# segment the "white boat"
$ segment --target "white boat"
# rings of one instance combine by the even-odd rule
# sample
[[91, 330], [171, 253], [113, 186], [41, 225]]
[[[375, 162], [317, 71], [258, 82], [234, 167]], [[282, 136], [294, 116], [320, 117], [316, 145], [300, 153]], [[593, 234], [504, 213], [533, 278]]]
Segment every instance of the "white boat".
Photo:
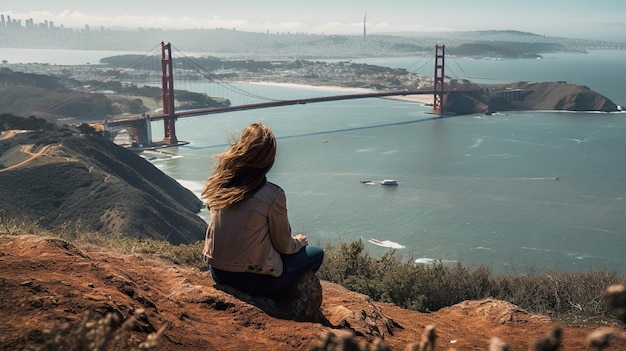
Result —
[[399, 243], [387, 240], [381, 240], [374, 238], [372, 238], [367, 241], [369, 242], [376, 245], [389, 248], [398, 249], [403, 249], [406, 247], [403, 245], [399, 244]]
[[385, 179], [380, 182], [381, 185], [387, 185], [396, 186], [398, 185], [397, 181], [389, 179]]
[[414, 262], [417, 264], [432, 265], [435, 263], [435, 260], [431, 258], [418, 258], [417, 260], [416, 258]]

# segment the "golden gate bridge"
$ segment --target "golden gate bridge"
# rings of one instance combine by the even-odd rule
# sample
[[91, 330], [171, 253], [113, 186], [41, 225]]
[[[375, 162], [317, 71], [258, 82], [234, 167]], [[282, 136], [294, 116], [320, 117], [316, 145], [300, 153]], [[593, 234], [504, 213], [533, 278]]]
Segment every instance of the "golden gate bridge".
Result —
[[[175, 99], [176, 93], [174, 89], [174, 63], [172, 57], [172, 44], [161, 42], [160, 71], [160, 80], [162, 112], [135, 116], [111, 119], [105, 119], [101, 126], [113, 141], [118, 133], [125, 130], [129, 135], [133, 145], [143, 148], [176, 146], [185, 144], [188, 142], [180, 141], [176, 133], [175, 123], [180, 118], [254, 109], [354, 99], [392, 97], [390, 96], [433, 95], [432, 113], [438, 115], [444, 115], [444, 97], [451, 91], [463, 91], [476, 90], [476, 85], [471, 85], [471, 89], [464, 85], [458, 85], [453, 89], [445, 90], [445, 45], [435, 45], [435, 53], [434, 76], [431, 85], [426, 88], [411, 90], [381, 91], [305, 98], [286, 100], [274, 100], [265, 102], [201, 108], [176, 110]], [[163, 120], [164, 137], [159, 141], [152, 141], [151, 122]], [[71, 102], [71, 97], [69, 101], [65, 101], [49, 108], [49, 111], [62, 105]], [[105, 82], [118, 78], [110, 75], [101, 82]], [[215, 76], [208, 76], [208, 80], [215, 80]], [[246, 92], [236, 89], [245, 94]]]

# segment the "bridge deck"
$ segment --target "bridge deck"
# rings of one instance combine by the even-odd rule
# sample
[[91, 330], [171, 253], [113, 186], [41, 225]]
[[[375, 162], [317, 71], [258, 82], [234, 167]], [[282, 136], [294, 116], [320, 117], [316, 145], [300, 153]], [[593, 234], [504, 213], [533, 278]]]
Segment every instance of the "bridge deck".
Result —
[[[176, 118], [190, 117], [195, 116], [246, 110], [275, 107], [303, 104], [334, 101], [354, 99], [414, 95], [434, 95], [436, 91], [394, 91], [390, 92], [370, 93], [347, 94], [328, 96], [301, 99], [287, 100], [280, 100], [260, 103], [239, 105], [235, 106], [217, 107], [181, 111], [174, 114]], [[121, 118], [108, 121], [109, 125], [124, 124], [130, 122], [139, 117], [131, 117], [129, 118]], [[149, 115], [150, 120], [154, 121], [161, 120], [169, 116], [164, 114]]]

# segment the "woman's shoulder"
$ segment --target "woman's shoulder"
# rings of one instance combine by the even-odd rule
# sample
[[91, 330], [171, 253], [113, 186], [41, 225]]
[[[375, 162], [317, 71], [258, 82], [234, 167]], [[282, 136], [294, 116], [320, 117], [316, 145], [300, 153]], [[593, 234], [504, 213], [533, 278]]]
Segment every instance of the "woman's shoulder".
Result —
[[264, 187], [264, 188], [267, 187], [267, 188], [277, 192], [284, 192], [282, 188], [278, 185], [274, 183], [267, 181]]
[[266, 184], [258, 191], [254, 194], [253, 198], [269, 205], [277, 202], [282, 203], [286, 203], [286, 196], [284, 190], [279, 186], [275, 184], [270, 182], [266, 182]]
[[272, 199], [269, 201], [271, 201], [279, 195], [284, 194], [284, 190], [279, 186], [275, 184], [268, 181], [254, 194], [254, 197], [259, 198]]
[[261, 189], [258, 193], [262, 194], [262, 196], [273, 199], [277, 197], [278, 196], [285, 196], [284, 191], [281, 187], [274, 183], [272, 183], [268, 181]]
[[275, 184], [270, 182], [266, 182], [253, 196], [255, 199], [263, 201], [269, 203], [273, 203], [277, 198], [281, 197], [285, 198], [285, 193], [281, 187]]

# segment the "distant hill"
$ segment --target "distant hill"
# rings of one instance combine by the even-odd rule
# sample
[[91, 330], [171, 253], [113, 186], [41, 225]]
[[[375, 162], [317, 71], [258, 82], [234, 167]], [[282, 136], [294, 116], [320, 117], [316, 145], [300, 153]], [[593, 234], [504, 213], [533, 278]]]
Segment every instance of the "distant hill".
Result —
[[484, 112], [546, 110], [559, 111], [585, 111], [616, 112], [620, 109], [614, 102], [602, 95], [584, 86], [562, 82], [518, 82], [509, 84], [481, 85], [480, 90], [465, 92], [451, 92], [444, 97], [444, 110], [449, 113], [460, 114], [471, 114]]
[[[50, 121], [61, 119], [66, 121], [71, 119], [75, 122], [93, 121], [114, 118], [118, 116], [133, 115], [137, 116], [143, 113], [152, 113], [151, 107], [160, 103], [162, 96], [162, 90], [158, 87], [128, 85], [117, 81], [103, 81], [97, 77], [104, 77], [110, 73], [110, 69], [95, 68], [90, 71], [95, 79], [84, 81], [80, 81], [70, 77], [72, 71], [67, 65], [60, 69], [62, 74], [52, 75], [14, 71], [6, 67], [0, 68], [0, 113], [9, 113], [20, 116], [28, 116], [44, 110], [46, 118]], [[200, 107], [215, 107], [226, 106], [231, 103], [226, 99], [214, 99], [205, 94], [181, 90], [177, 90], [177, 102], [183, 105], [188, 105]], [[94, 89], [85, 89], [86, 85]], [[105, 91], [110, 93], [96, 93]]]
[[42, 129], [13, 133], [6, 128], [23, 129], [24, 119], [6, 114], [0, 116], [0, 127], [3, 132], [0, 138], [0, 208], [5, 216], [18, 217], [31, 220], [46, 228], [60, 227], [72, 222], [77, 222], [89, 229], [107, 235], [117, 235], [164, 240], [174, 244], [193, 243], [204, 238], [206, 223], [196, 214], [202, 207], [202, 202], [191, 192], [138, 155], [103, 138], [45, 124]]
[[[109, 29], [91, 30], [56, 29], [52, 30], [20, 28], [7, 28], [0, 31], [0, 48], [33, 48], [146, 52], [163, 41], [172, 43], [175, 48], [183, 52], [193, 52], [222, 57], [283, 59], [288, 58], [310, 59], [315, 58], [392, 57], [415, 55], [432, 51], [435, 44], [442, 44], [452, 49], [464, 44], [496, 42], [546, 44], [555, 48], [559, 51], [576, 51], [581, 52], [594, 49], [626, 49], [626, 44], [570, 38], [550, 37], [532, 33], [508, 30], [498, 31], [440, 32], [417, 32], [393, 34], [377, 33], [368, 34], [365, 38], [361, 35], [322, 35], [302, 33], [267, 32], [248, 32], [221, 28], [207, 29], [166, 30], [150, 28], [143, 28], [135, 30], [113, 30]], [[480, 57], [486, 53], [478, 53]], [[537, 54], [542, 52], [528, 52]]]
[[448, 50], [449, 54], [457, 56], [500, 58], [540, 58], [542, 53], [564, 51], [568, 51], [566, 47], [562, 44], [554, 43], [521, 43], [501, 41], [477, 41], [470, 43], [462, 44]]

